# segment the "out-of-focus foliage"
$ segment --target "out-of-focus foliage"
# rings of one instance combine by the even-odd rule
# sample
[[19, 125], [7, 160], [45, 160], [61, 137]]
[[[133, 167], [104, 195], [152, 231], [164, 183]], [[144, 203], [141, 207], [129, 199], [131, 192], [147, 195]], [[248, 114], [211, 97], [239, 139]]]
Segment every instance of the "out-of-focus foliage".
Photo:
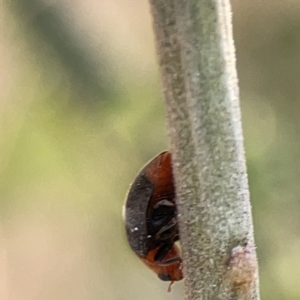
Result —
[[[147, 1], [116, 0], [86, 1], [72, 0], [54, 1], [32, 0], [8, 0], [0, 13], [0, 63], [2, 71], [0, 77], [0, 165], [1, 242], [0, 247], [0, 298], [10, 300], [49, 299], [131, 299], [182, 299], [182, 284], [175, 284], [171, 294], [166, 293], [167, 283], [161, 282], [137, 260], [129, 250], [125, 238], [121, 215], [122, 204], [129, 184], [141, 166], [149, 159], [168, 146], [152, 33], [151, 20]], [[262, 299], [300, 299], [300, 256], [299, 252], [300, 202], [298, 198], [300, 168], [298, 167], [300, 86], [298, 82], [300, 70], [300, 1], [282, 1], [234, 0], [234, 31], [237, 49], [237, 63], [240, 81], [242, 110], [249, 175], [260, 267]]]

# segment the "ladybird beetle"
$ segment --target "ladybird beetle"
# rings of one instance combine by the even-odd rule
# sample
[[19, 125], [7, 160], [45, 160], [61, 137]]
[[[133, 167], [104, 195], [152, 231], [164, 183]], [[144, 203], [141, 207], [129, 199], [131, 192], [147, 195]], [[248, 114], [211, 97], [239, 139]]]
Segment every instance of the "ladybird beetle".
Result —
[[144, 263], [157, 274], [160, 279], [166, 281], [171, 281], [171, 285], [174, 281], [178, 281], [183, 278], [182, 267], [182, 262], [179, 249], [175, 242], [179, 240], [179, 233], [177, 219], [177, 210], [175, 200], [175, 190], [173, 178], [171, 156], [170, 152], [166, 151], [160, 154], [153, 159], [140, 171], [130, 187], [124, 207], [123, 213], [128, 241], [131, 248]]

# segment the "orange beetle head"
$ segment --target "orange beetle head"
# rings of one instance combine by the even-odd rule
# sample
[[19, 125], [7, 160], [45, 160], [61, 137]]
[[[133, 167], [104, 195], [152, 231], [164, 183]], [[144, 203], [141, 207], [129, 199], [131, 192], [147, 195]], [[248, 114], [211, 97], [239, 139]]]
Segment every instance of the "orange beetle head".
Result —
[[[172, 263], [168, 265], [159, 264], [160, 263], [155, 261], [155, 256], [159, 248], [156, 248], [148, 253], [147, 257], [141, 259], [144, 263], [156, 273], [161, 280], [166, 281], [180, 281], [183, 277], [182, 267], [182, 263], [181, 261], [177, 261]], [[174, 244], [174, 245], [165, 257], [164, 260], [166, 260], [171, 259], [176, 257], [180, 257], [180, 252], [178, 247]]]

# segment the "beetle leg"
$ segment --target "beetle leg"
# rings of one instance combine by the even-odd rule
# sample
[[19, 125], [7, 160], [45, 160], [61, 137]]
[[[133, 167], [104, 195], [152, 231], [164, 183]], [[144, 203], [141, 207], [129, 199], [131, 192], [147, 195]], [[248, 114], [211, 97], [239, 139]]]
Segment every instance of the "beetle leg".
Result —
[[178, 257], [175, 257], [168, 259], [164, 261], [156, 262], [158, 265], [163, 266], [167, 266], [171, 265], [176, 262], [181, 262], [182, 260], [181, 258], [177, 256]]
[[156, 263], [161, 266], [167, 266], [172, 264], [176, 262], [180, 262], [182, 261], [180, 257], [177, 256], [175, 257], [170, 258], [166, 260], [163, 260], [168, 253], [172, 247], [172, 244], [165, 244], [159, 249], [154, 258]]
[[164, 226], [156, 233], [155, 237], [158, 238], [159, 235], [175, 226], [176, 226], [177, 222], [174, 217], [169, 223]]
[[164, 200], [161, 200], [154, 205], [154, 209], [158, 208], [162, 206], [169, 207], [175, 207], [175, 204], [167, 199], [162, 199]]

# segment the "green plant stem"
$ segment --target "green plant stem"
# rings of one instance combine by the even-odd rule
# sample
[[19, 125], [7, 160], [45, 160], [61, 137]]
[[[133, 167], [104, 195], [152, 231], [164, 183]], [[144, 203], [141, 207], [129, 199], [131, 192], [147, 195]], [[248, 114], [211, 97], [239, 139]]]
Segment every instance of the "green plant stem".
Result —
[[[227, 300], [232, 299], [259, 299], [258, 279], [252, 220], [240, 117], [239, 98], [232, 31], [230, 4], [228, 0], [150, 0], [153, 18], [159, 64], [161, 72], [167, 116], [176, 187], [180, 230], [184, 267], [186, 294], [186, 300], [213, 299]], [[230, 260], [231, 250], [238, 245], [245, 246], [245, 252], [241, 251], [238, 258]], [[232, 265], [228, 265], [228, 261], [232, 261]]]

